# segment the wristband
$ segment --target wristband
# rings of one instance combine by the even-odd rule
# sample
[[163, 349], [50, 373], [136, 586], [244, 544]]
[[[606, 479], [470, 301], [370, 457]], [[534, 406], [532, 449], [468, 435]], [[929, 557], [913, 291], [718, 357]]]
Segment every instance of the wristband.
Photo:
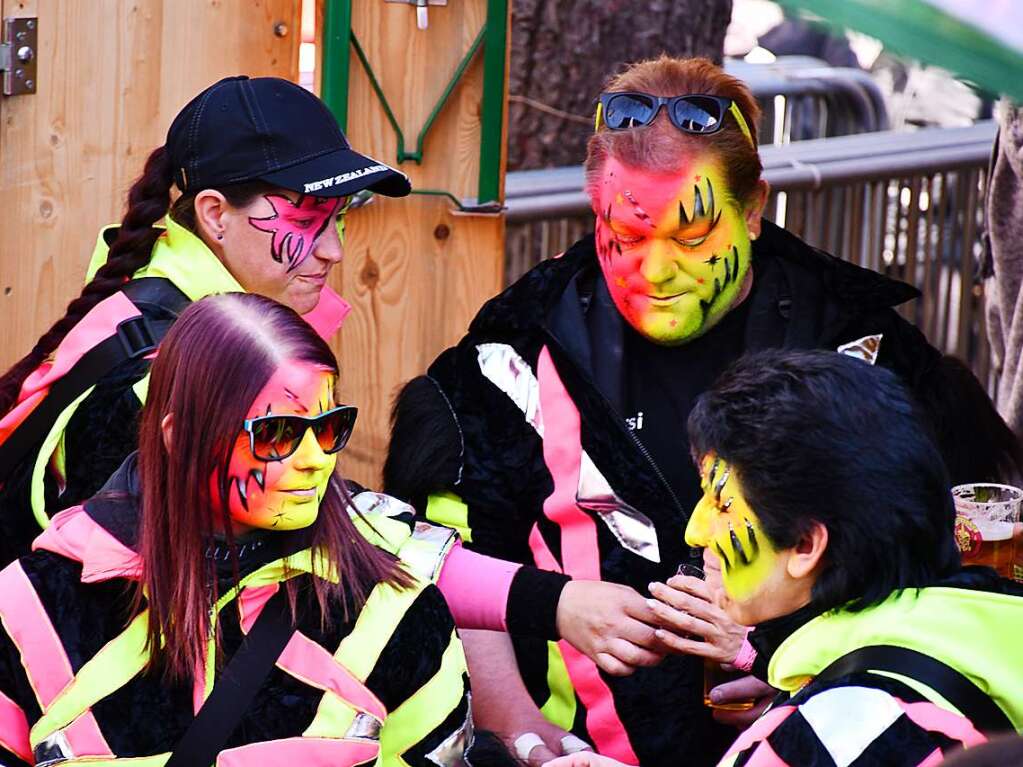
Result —
[[757, 655], [756, 651], [747, 638], [744, 638], [743, 642], [732, 664], [736, 669], [747, 672], [751, 671]]
[[509, 589], [506, 611], [506, 624], [508, 633], [523, 636], [530, 636], [555, 641], [560, 639], [556, 626], [558, 606], [562, 591], [571, 578], [563, 574], [523, 565], [515, 574]]

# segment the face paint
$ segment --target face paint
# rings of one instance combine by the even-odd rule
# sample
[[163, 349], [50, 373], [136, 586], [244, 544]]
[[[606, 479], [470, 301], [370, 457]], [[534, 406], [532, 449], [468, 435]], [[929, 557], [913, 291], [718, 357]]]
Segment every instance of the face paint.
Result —
[[720, 559], [723, 587], [730, 598], [739, 602], [748, 601], [765, 583], [773, 571], [778, 560], [778, 553], [762, 529], [757, 518], [744, 499], [738, 477], [724, 461], [711, 454], [704, 458], [701, 467], [701, 484], [704, 493], [694, 510], [685, 532], [685, 542], [691, 546], [707, 548]]
[[[280, 461], [262, 461], [252, 456], [248, 433], [241, 430], [235, 443], [228, 469], [228, 512], [233, 522], [244, 530], [251, 528], [289, 530], [307, 527], [314, 522], [338, 456], [324, 454], [311, 430], [307, 430], [298, 449], [289, 457]], [[334, 407], [334, 376], [329, 370], [312, 364], [286, 361], [278, 369], [253, 401], [245, 418], [276, 414], [316, 415]]]
[[719, 169], [709, 158], [695, 162], [682, 173], [658, 174], [632, 169], [611, 158], [606, 162], [601, 180], [589, 190], [596, 214], [596, 245], [600, 264], [612, 298], [623, 317], [641, 334], [659, 344], [678, 344], [700, 335], [732, 308], [742, 295], [751, 262], [750, 238], [741, 206], [732, 196]]
[[299, 195], [295, 203], [284, 195], [268, 194], [264, 196], [275, 212], [270, 216], [263, 218], [249, 217], [249, 224], [261, 231], [272, 233], [271, 256], [278, 263], [287, 263], [287, 271], [291, 271], [300, 265], [311, 253], [317, 240], [341, 205], [342, 199]]

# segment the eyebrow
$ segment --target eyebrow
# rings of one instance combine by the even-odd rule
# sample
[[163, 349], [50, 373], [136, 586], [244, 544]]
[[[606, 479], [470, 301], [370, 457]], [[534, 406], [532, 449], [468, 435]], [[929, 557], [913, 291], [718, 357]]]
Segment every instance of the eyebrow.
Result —
[[679, 224], [678, 228], [682, 229], [691, 227], [698, 223], [708, 222], [710, 230], [717, 224], [723, 211], [717, 207], [712, 180], [707, 176], [706, 181], [706, 195], [702, 194], [699, 183], [694, 185], [693, 214], [689, 215], [685, 209], [684, 204], [680, 199], [678, 204]]

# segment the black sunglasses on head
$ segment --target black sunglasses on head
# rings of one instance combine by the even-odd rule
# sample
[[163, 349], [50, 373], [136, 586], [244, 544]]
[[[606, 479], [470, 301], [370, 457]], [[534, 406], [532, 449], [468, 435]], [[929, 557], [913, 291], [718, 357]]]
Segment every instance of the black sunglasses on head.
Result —
[[626, 130], [651, 124], [663, 106], [667, 107], [669, 119], [674, 126], [684, 132], [699, 135], [709, 135], [722, 129], [726, 113], [732, 113], [740, 129], [753, 146], [755, 145], [747, 123], [734, 101], [728, 98], [703, 94], [688, 94], [671, 97], [657, 96], [639, 92], [608, 92], [600, 94], [594, 129], [598, 131], [602, 123], [611, 131]]
[[296, 453], [308, 429], [312, 429], [319, 446], [327, 454], [337, 453], [344, 448], [353, 430], [358, 410], [355, 406], [339, 406], [316, 416], [308, 417], [296, 415], [268, 415], [245, 420], [242, 427], [249, 435], [250, 449], [254, 457], [263, 461], [281, 461]]

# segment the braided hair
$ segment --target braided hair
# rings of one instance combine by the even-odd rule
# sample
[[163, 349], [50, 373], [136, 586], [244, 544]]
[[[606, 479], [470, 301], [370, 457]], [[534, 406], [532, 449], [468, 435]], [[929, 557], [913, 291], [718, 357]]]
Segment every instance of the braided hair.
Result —
[[63, 317], [56, 322], [40, 337], [31, 351], [0, 378], [0, 415], [6, 414], [15, 404], [25, 379], [54, 352], [66, 335], [92, 308], [117, 291], [141, 268], [150, 262], [152, 250], [161, 231], [153, 227], [166, 215], [170, 206], [173, 181], [173, 169], [165, 148], [160, 146], [150, 154], [146, 161], [142, 175], [132, 185], [128, 194], [128, 208], [122, 220], [116, 239], [110, 247], [107, 260], [77, 298], [70, 302]]

